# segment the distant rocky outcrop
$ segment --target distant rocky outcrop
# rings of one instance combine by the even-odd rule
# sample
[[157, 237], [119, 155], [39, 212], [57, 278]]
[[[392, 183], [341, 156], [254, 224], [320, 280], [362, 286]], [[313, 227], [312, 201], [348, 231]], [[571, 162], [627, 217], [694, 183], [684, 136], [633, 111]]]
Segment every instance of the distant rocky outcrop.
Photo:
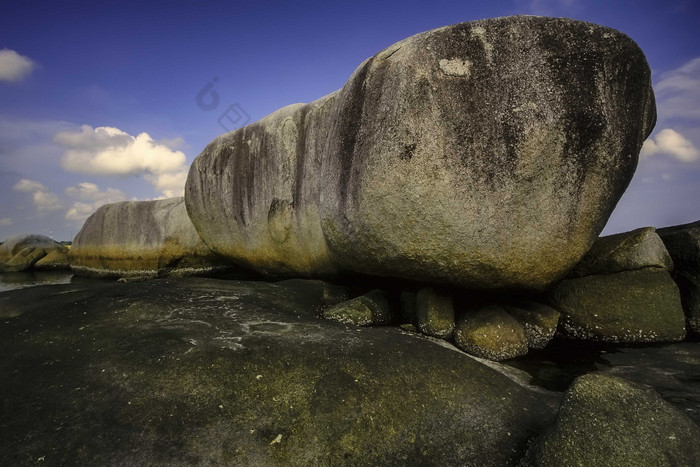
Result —
[[31, 270], [62, 269], [68, 269], [68, 248], [62, 244], [44, 235], [32, 234], [20, 234], [7, 238], [0, 246], [0, 272], [15, 272]]
[[208, 145], [191, 166], [185, 192], [188, 212], [202, 239], [217, 253], [263, 273], [321, 276], [344, 270], [485, 289], [543, 289], [565, 275], [590, 248], [632, 177], [641, 145], [655, 124], [655, 108], [649, 68], [641, 49], [628, 37], [612, 29], [569, 19], [515, 16], [457, 24], [419, 34], [391, 46], [362, 63], [341, 90], [309, 104], [291, 105], [239, 130], [221, 136]]
[[673, 276], [679, 286], [686, 315], [686, 321], [689, 332], [700, 335], [700, 221], [693, 223], [663, 228], [657, 231], [667, 248], [674, 262]]
[[75, 238], [70, 251], [70, 267], [76, 275], [99, 277], [126, 277], [141, 276], [145, 277], [168, 274], [183, 275], [202, 274], [225, 268], [231, 264], [212, 252], [199, 238], [187, 215], [183, 198], [173, 198], [156, 201], [133, 201], [104, 205], [89, 217]]

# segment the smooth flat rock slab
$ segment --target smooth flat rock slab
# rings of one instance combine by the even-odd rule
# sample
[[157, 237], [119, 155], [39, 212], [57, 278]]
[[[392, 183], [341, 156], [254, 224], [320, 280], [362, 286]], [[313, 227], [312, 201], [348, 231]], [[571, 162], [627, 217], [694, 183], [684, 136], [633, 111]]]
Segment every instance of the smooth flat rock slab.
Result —
[[516, 465], [530, 440], [553, 422], [558, 397], [526, 385], [495, 362], [489, 367], [446, 343], [390, 327], [360, 328], [315, 318], [324, 300], [324, 285], [321, 281], [248, 282], [193, 278], [171, 278], [141, 282], [81, 282], [0, 293], [0, 396], [4, 413], [0, 419], [0, 464], [99, 464], [364, 465], [428, 464], [449, 465]]

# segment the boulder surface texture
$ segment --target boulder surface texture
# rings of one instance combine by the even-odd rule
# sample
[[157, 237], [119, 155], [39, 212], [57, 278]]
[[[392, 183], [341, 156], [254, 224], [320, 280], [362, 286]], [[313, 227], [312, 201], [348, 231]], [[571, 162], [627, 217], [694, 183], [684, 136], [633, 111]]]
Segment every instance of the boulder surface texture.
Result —
[[88, 218], [73, 242], [69, 257], [71, 268], [76, 275], [107, 277], [152, 276], [164, 273], [186, 275], [209, 272], [225, 266], [225, 261], [212, 252], [201, 240], [188, 218], [183, 198], [171, 198], [157, 201], [131, 201], [104, 205]]
[[627, 36], [613, 29], [562, 18], [515, 16], [457, 24], [422, 33], [395, 44], [363, 62], [340, 90], [311, 103], [290, 105], [250, 125], [216, 138], [195, 160], [188, 175], [185, 194], [187, 210], [199, 235], [215, 252], [263, 273], [319, 276], [348, 271], [489, 289], [519, 288], [543, 289], [566, 274], [582, 257], [599, 234], [634, 173], [641, 144], [653, 128], [656, 114], [648, 64], [640, 48]]

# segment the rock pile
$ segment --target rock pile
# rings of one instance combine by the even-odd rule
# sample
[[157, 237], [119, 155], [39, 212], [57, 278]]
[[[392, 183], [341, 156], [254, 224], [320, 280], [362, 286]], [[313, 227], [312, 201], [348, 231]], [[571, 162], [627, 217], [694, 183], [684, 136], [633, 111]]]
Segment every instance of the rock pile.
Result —
[[46, 236], [34, 234], [21, 234], [6, 239], [0, 246], [0, 272], [15, 272], [31, 270], [69, 269], [68, 257], [68, 247]]

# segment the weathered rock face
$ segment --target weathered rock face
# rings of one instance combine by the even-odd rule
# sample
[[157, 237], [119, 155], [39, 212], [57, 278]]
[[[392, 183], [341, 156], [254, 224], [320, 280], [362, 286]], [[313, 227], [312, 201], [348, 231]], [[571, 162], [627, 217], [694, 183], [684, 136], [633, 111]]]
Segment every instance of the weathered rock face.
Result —
[[568, 390], [561, 405], [554, 428], [537, 440], [520, 466], [603, 466], [641, 465], [668, 466], [682, 466], [700, 465], [700, 429], [686, 415], [663, 400], [654, 391], [612, 376], [590, 374], [578, 378]]
[[61, 269], [68, 268], [68, 263], [67, 259], [68, 249], [63, 245], [46, 236], [34, 234], [21, 234], [6, 239], [0, 246], [0, 271], [14, 272], [23, 271], [31, 269]]
[[197, 158], [190, 169], [185, 194], [188, 212], [199, 234], [214, 251], [265, 273], [322, 275], [344, 270], [483, 288], [544, 288], [567, 273], [591, 246], [632, 177], [641, 145], [656, 121], [649, 67], [640, 49], [631, 39], [615, 30], [573, 20], [536, 17], [507, 17], [459, 24], [429, 31], [395, 44], [362, 63], [342, 89], [313, 103], [288, 106], [253, 124], [215, 139]]
[[172, 198], [167, 200], [127, 202], [104, 205], [88, 218], [73, 242], [69, 257], [72, 270], [77, 275], [104, 277], [150, 276], [169, 274], [188, 275], [208, 272], [226, 267], [227, 261], [213, 253], [201, 240], [188, 218], [183, 198]]
[[681, 341], [685, 336], [684, 316], [678, 288], [668, 272], [650, 268], [604, 275], [592, 275], [579, 278], [564, 280], [553, 287], [549, 294], [552, 306], [561, 313], [559, 328], [564, 336], [575, 339], [614, 343], [639, 343]]
[[590, 250], [575, 267], [571, 276], [583, 276], [595, 274], [607, 274], [645, 268], [657, 268], [661, 270], [671, 271], [673, 267], [673, 261], [663, 242], [653, 227], [647, 227], [628, 232], [602, 237], [596, 240]]
[[519, 302], [505, 306], [508, 313], [520, 323], [523, 328], [527, 341], [528, 347], [537, 349], [541, 349], [545, 348], [555, 335], [560, 317], [560, 313], [555, 309], [541, 303], [530, 301], [519, 301]]
[[666, 246], [675, 264], [673, 275], [680, 289], [685, 312], [688, 330], [696, 334], [700, 334], [700, 222], [658, 229], [658, 232]]
[[528, 441], [552, 423], [559, 398], [514, 381], [499, 364], [485, 365], [447, 344], [391, 328], [358, 328], [313, 318], [324, 301], [325, 287], [317, 281], [296, 281], [277, 284], [196, 278], [170, 278], [130, 283], [71, 284], [0, 293], [0, 361], [3, 374], [0, 395], [3, 405], [0, 465], [34, 464], [41, 457], [47, 465], [115, 464], [122, 465], [456, 465], [513, 466], [524, 453]]

